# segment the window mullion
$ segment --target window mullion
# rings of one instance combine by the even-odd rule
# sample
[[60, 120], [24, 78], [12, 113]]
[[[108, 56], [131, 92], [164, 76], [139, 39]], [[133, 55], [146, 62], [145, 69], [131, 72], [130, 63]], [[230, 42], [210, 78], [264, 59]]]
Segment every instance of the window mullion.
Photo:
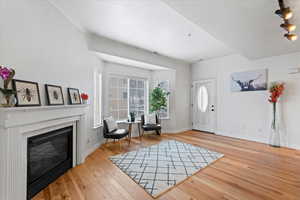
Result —
[[127, 115], [129, 116], [130, 112], [130, 78], [128, 78], [127, 81], [127, 90], [128, 94], [127, 99], [127, 109], [128, 107], [127, 111], [128, 111]]

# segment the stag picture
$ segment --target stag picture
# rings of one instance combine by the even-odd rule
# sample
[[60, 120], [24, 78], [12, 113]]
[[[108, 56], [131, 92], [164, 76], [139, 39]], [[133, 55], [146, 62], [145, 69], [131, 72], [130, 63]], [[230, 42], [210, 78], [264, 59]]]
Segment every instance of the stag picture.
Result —
[[262, 69], [264, 70], [258, 70], [242, 72], [233, 73], [231, 76], [231, 91], [234, 92], [254, 91], [267, 90], [267, 69]]

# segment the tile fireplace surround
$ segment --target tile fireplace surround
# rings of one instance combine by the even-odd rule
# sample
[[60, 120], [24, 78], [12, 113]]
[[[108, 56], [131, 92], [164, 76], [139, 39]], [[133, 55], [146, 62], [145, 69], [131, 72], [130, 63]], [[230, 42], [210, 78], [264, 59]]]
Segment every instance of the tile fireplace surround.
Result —
[[65, 127], [69, 126], [73, 126], [73, 167], [84, 162], [86, 155], [86, 146], [87, 142], [86, 127], [87, 116], [86, 115], [88, 109], [87, 105], [79, 105], [73, 106], [48, 106], [36, 107], [0, 108], [0, 200], [26, 200], [27, 184], [27, 138]]

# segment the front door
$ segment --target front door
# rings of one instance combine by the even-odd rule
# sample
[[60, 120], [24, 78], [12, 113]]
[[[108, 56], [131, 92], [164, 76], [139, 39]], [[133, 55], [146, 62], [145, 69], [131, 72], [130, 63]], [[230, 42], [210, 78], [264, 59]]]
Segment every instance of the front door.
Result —
[[210, 79], [210, 80], [195, 81], [193, 84], [193, 98], [192, 96], [193, 102], [193, 129], [196, 130], [214, 133], [215, 132], [216, 120], [216, 108], [215, 104], [216, 100], [215, 84], [215, 80]]

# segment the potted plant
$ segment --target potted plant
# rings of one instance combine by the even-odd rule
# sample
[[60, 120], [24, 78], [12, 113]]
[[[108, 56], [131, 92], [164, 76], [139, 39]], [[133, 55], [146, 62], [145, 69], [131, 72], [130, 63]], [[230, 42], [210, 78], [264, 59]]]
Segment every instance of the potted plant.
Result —
[[11, 107], [15, 106], [16, 102], [15, 96], [13, 96], [17, 93], [14, 90], [9, 88], [10, 84], [12, 80], [15, 75], [15, 71], [14, 69], [10, 69], [6, 67], [0, 66], [0, 76], [3, 80], [4, 84], [3, 83], [3, 88], [0, 88], [0, 90], [3, 95], [4, 101], [5, 99], [4, 103], [1, 104], [1, 106], [6, 107]]
[[82, 92], [81, 97], [83, 101], [83, 104], [87, 104], [88, 102], [89, 97], [88, 94], [84, 93], [83, 94]]
[[269, 88], [270, 96], [268, 100], [272, 105], [272, 120], [271, 125], [270, 142], [269, 140], [270, 145], [276, 147], [280, 147], [281, 145], [281, 138], [282, 136], [280, 130], [281, 122], [279, 110], [278, 106], [279, 100], [284, 91], [285, 87], [284, 83], [274, 82], [273, 84], [272, 82], [270, 89]]
[[170, 93], [171, 92], [167, 92], [160, 87], [160, 85], [159, 85], [153, 89], [150, 94], [150, 112], [155, 112], [158, 116], [159, 119], [159, 114], [162, 110], [167, 108], [167, 104], [168, 100], [167, 98]]

